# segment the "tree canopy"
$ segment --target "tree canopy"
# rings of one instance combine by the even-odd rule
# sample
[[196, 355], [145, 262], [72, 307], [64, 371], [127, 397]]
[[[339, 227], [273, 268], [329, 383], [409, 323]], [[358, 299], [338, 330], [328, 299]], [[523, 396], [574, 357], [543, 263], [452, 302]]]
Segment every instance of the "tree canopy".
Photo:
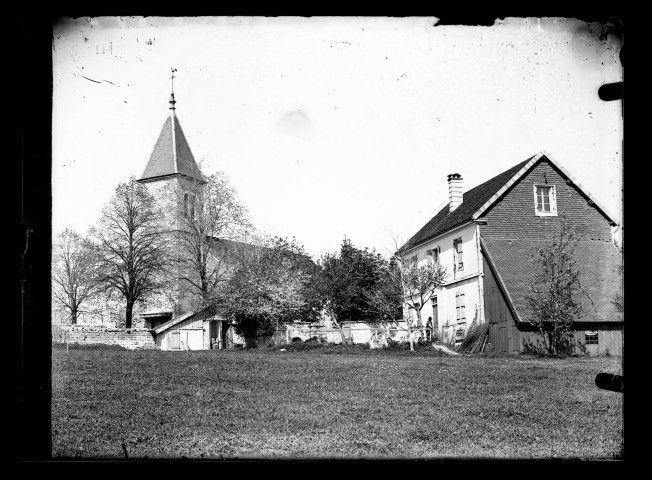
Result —
[[180, 223], [180, 228], [175, 237], [175, 262], [182, 294], [189, 293], [198, 298], [199, 302], [204, 305], [210, 304], [221, 286], [226, 282], [231, 271], [229, 260], [233, 243], [229, 240], [239, 240], [245, 237], [252, 227], [246, 207], [238, 201], [235, 189], [230, 184], [226, 176], [220, 171], [206, 177], [205, 181], [192, 181], [182, 189], [175, 192], [177, 217]]
[[312, 287], [317, 270], [316, 266], [294, 239], [290, 241], [277, 237], [259, 239], [257, 244], [241, 244], [236, 247], [234, 268], [218, 307], [226, 317], [235, 320], [235, 331], [244, 336], [249, 345], [254, 345], [259, 338], [271, 336], [283, 323], [317, 320], [321, 307], [319, 298], [314, 295]]
[[131, 328], [134, 303], [145, 299], [147, 295], [160, 291], [165, 283], [165, 275], [169, 262], [169, 251], [160, 214], [156, 209], [154, 199], [145, 186], [139, 183], [132, 177], [128, 183], [121, 183], [116, 187], [114, 195], [103, 209], [97, 225], [91, 230], [98, 243], [100, 281], [108, 292], [122, 297], [126, 301], [125, 328]]
[[386, 275], [387, 264], [381, 255], [373, 250], [356, 248], [349, 239], [344, 239], [339, 252], [324, 255], [321, 260], [322, 271], [318, 287], [321, 296], [324, 300], [327, 311], [336, 327], [340, 329], [342, 335], [342, 327], [344, 323], [349, 322], [372, 320], [377, 320], [386, 312], [381, 312], [370, 300], [369, 296], [378, 289]]
[[57, 236], [53, 245], [52, 254], [52, 282], [54, 299], [70, 313], [71, 323], [75, 325], [79, 316], [83, 311], [83, 306], [97, 296], [100, 290], [100, 278], [98, 270], [98, 251], [89, 239], [70, 229], [66, 229]]

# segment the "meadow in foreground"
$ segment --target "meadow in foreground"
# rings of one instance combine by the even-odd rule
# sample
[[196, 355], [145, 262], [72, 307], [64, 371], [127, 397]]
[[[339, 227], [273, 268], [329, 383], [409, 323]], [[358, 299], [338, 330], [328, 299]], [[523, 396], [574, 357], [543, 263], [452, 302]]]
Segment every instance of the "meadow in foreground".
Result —
[[619, 358], [581, 358], [551, 359], [521, 356], [503, 357], [470, 356], [450, 357], [406, 352], [399, 354], [347, 347], [323, 347], [305, 351], [247, 350], [183, 352], [133, 351], [103, 347], [52, 347], [52, 454], [54, 458], [404, 458], [452, 457], [495, 458], [614, 458], [620, 456], [622, 445], [622, 394], [597, 389], [593, 380], [598, 372], [618, 370]]

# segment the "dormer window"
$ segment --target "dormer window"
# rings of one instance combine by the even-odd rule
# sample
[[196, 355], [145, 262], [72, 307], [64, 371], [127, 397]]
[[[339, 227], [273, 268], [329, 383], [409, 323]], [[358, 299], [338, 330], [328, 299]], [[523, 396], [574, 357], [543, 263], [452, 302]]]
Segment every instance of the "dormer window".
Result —
[[555, 185], [534, 185], [535, 214], [538, 216], [556, 216], [557, 214], [556, 196]]

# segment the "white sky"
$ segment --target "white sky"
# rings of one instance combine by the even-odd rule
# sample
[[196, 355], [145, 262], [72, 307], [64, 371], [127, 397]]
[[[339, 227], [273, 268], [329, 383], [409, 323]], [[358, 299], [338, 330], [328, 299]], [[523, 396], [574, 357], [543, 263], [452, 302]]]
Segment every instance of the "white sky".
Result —
[[602, 102], [596, 93], [601, 84], [623, 80], [619, 58], [620, 40], [613, 35], [600, 39], [601, 26], [569, 19], [505, 19], [491, 27], [435, 26], [436, 18], [281, 18], [247, 17], [149, 18], [110, 17], [62, 20], [53, 31], [53, 234], [70, 227], [83, 232], [99, 218], [100, 211], [119, 182], [141, 176], [169, 111], [170, 67], [178, 69], [174, 83], [177, 114], [193, 154], [206, 173], [225, 171], [260, 230], [296, 239], [314, 256], [336, 251], [345, 235], [358, 247], [368, 246], [384, 253], [392, 246], [391, 235], [406, 241], [448, 202], [447, 173], [461, 173], [465, 191], [545, 149], [620, 222], [622, 218], [622, 122], [620, 101]]

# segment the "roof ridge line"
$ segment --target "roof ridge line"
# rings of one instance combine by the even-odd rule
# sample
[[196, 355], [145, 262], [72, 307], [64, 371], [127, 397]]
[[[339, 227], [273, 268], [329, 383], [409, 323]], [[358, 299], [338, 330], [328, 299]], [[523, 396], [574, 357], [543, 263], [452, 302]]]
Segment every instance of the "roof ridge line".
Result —
[[179, 173], [178, 163], [178, 159], [176, 141], [176, 116], [174, 110], [171, 110], [171, 117], [172, 139], [172, 145], [173, 159], [174, 169], [175, 173]]

